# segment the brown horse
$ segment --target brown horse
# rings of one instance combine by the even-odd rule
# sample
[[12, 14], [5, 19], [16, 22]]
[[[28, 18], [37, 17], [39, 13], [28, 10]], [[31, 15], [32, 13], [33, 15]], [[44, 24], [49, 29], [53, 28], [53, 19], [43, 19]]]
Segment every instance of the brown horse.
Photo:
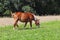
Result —
[[17, 22], [20, 21], [25, 23], [24, 27], [26, 27], [27, 23], [30, 22], [30, 26], [32, 29], [32, 20], [34, 20], [36, 25], [39, 26], [40, 24], [38, 19], [36, 18], [35, 18], [34, 14], [33, 14], [29, 12], [24, 12], [26, 13], [22, 12], [16, 12], [12, 14], [13, 17], [15, 21], [14, 24], [14, 29], [16, 25], [18, 28], [18, 26]]

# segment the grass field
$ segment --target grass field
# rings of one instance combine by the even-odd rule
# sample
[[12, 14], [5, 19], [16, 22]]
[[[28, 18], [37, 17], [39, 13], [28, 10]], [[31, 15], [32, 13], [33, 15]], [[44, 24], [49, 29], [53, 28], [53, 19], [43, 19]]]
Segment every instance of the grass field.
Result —
[[27, 29], [23, 29], [23, 24], [21, 24], [19, 28], [21, 29], [17, 30], [13, 30], [13, 26], [0, 27], [0, 40], [60, 40], [60, 21], [50, 21], [52, 22], [47, 22], [41, 23], [41, 24], [40, 28], [37, 28], [33, 23], [33, 29], [29, 29], [28, 25], [29, 26], [28, 24], [26, 28]]

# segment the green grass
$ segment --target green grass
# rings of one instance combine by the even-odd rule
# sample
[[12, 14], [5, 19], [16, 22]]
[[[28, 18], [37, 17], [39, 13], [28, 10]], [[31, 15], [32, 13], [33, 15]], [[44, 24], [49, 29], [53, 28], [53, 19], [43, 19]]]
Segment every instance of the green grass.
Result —
[[49, 22], [41, 23], [41, 24], [40, 28], [37, 28], [33, 23], [33, 29], [29, 29], [29, 26], [28, 28], [29, 25], [27, 25], [27, 29], [23, 29], [23, 24], [21, 24], [19, 28], [21, 29], [17, 30], [13, 30], [13, 26], [0, 27], [0, 40], [60, 40], [60, 21], [53, 21]]

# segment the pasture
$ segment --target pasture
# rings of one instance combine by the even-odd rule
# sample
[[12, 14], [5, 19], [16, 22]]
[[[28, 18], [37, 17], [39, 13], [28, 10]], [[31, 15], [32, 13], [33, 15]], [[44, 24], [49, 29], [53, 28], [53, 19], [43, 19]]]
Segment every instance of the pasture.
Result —
[[13, 28], [12, 30], [13, 26], [8, 25], [10, 26], [0, 27], [0, 40], [60, 40], [60, 21], [50, 21], [48, 22], [42, 22], [40, 26], [40, 28], [37, 28], [35, 24], [33, 24], [33, 28], [31, 29], [30, 30], [29, 23], [26, 28], [25, 30], [23, 27], [25, 25], [21, 24], [18, 26], [20, 26], [18, 30], [13, 30]]

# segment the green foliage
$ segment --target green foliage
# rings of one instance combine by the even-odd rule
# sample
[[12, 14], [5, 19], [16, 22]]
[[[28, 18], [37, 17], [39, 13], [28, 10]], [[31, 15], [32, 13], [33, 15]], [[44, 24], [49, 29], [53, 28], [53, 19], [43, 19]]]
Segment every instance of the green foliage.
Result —
[[4, 14], [4, 15], [8, 15], [11, 14], [10, 11], [11, 10], [6, 10]]
[[[60, 14], [60, 1], [58, 0], [0, 0], [0, 12], [4, 12], [2, 13], [3, 15], [5, 11], [8, 10], [14, 11], [12, 12], [18, 11], [31, 12], [36, 13], [38, 15], [46, 15], [44, 14], [51, 15], [55, 15], [53, 14], [57, 15], [55, 14]], [[5, 8], [6, 10], [4, 10]]]
[[22, 10], [25, 12], [31, 12], [36, 13], [34, 9], [28, 5], [24, 6], [23, 5]]
[[0, 12], [3, 12], [3, 5], [4, 4], [0, 3]]
[[24, 12], [30, 12], [31, 8], [28, 4], [27, 6], [23, 6], [22, 9]]
[[7, 9], [8, 11], [10, 4], [10, 2], [8, 1], [4, 1], [4, 9]]

